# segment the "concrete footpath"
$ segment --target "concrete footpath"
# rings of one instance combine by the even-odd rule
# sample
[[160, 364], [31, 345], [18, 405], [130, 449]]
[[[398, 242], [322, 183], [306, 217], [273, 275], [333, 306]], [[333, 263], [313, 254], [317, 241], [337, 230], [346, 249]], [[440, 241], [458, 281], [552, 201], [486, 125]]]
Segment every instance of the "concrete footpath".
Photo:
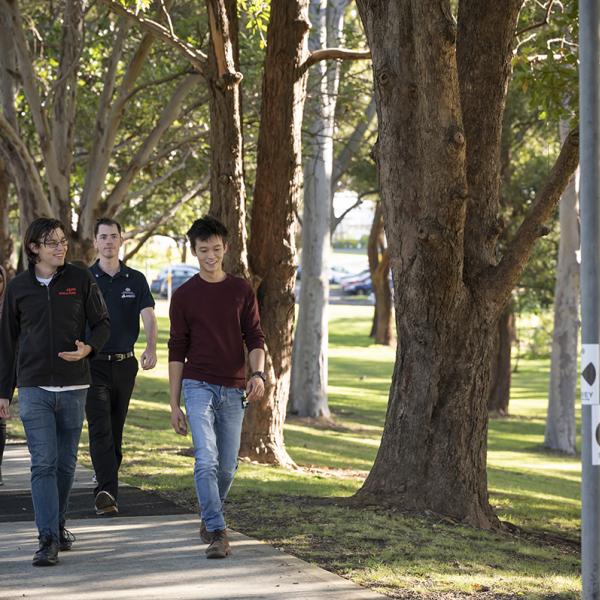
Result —
[[[76, 505], [75, 518], [68, 520], [67, 526], [77, 538], [72, 551], [60, 553], [60, 563], [54, 567], [38, 568], [31, 566], [31, 559], [37, 547], [37, 532], [34, 525], [29, 492], [29, 458], [25, 445], [7, 445], [2, 466], [5, 485], [0, 488], [0, 599], [41, 598], [48, 600], [125, 600], [129, 599], [158, 600], [373, 600], [385, 597], [282, 552], [269, 545], [230, 531], [233, 553], [231, 557], [221, 560], [207, 560], [204, 555], [205, 546], [198, 537], [198, 517], [157, 496], [132, 488], [125, 490], [133, 501], [128, 514], [122, 497], [122, 515], [112, 518], [98, 518], [93, 515], [91, 504], [91, 472], [78, 466], [72, 504]], [[127, 516], [136, 512], [143, 516]]]

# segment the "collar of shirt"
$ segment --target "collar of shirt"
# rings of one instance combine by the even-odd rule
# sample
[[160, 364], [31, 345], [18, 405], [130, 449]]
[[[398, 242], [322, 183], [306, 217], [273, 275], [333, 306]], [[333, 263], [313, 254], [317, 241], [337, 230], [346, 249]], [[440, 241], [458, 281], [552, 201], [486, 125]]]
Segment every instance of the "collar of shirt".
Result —
[[97, 259], [95, 263], [90, 267], [90, 269], [96, 278], [103, 276], [114, 278], [123, 277], [130, 278], [130, 269], [121, 261], [119, 261], [120, 268], [118, 272], [112, 277], [101, 268], [99, 264], [99, 259]]

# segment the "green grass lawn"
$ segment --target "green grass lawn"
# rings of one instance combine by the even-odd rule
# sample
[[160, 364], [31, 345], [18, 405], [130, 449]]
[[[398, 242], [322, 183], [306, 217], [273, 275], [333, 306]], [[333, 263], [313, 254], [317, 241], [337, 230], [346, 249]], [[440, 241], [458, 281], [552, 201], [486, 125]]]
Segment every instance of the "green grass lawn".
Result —
[[[456, 525], [433, 516], [413, 516], [390, 510], [355, 508], [346, 499], [359, 488], [375, 457], [384, 420], [395, 350], [372, 345], [367, 335], [373, 308], [366, 306], [331, 306], [330, 313], [329, 400], [336, 426], [328, 428], [293, 418], [286, 426], [286, 448], [301, 469], [289, 470], [242, 462], [228, 501], [228, 525], [395, 598], [566, 599], [579, 597], [579, 459], [560, 456], [542, 449], [549, 367], [549, 360], [522, 360], [514, 377], [510, 407], [511, 417], [490, 421], [488, 469], [491, 501], [501, 519], [516, 526], [501, 532], [487, 532]], [[140, 373], [132, 401], [125, 433], [123, 480], [155, 491], [195, 508], [190, 440], [176, 435], [169, 426], [166, 341], [168, 322], [162, 317], [158, 368], [149, 373]], [[81, 461], [89, 465], [84, 433], [81, 450]], [[18, 424], [13, 421], [11, 431], [19, 433]]]

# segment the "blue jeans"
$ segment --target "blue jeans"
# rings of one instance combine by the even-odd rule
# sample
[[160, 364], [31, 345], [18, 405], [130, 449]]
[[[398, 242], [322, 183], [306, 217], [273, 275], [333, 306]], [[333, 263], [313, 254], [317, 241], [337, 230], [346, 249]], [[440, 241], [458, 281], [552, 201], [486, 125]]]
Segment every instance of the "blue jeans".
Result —
[[58, 541], [59, 523], [64, 521], [68, 506], [68, 502], [74, 476], [79, 442], [85, 410], [86, 389], [61, 392], [50, 392], [37, 387], [25, 387], [19, 389], [19, 413], [24, 426], [31, 459], [31, 490], [37, 528], [40, 535], [50, 535]]
[[209, 532], [226, 529], [223, 511], [223, 505], [234, 478], [237, 467], [242, 425], [245, 411], [243, 404], [244, 396], [244, 389], [226, 387], [190, 379], [184, 379], [182, 385], [187, 417], [191, 429], [194, 447], [195, 461], [194, 475], [201, 516]]

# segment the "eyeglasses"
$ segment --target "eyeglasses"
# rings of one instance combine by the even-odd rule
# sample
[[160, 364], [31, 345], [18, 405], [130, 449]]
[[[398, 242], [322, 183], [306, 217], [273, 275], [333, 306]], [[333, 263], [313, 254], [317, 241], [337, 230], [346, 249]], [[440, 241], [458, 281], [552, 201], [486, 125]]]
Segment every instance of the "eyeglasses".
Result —
[[68, 240], [63, 238], [59, 241], [53, 240], [47, 240], [43, 242], [44, 246], [53, 250], [57, 249], [59, 245], [65, 247], [67, 247], [69, 243]]

